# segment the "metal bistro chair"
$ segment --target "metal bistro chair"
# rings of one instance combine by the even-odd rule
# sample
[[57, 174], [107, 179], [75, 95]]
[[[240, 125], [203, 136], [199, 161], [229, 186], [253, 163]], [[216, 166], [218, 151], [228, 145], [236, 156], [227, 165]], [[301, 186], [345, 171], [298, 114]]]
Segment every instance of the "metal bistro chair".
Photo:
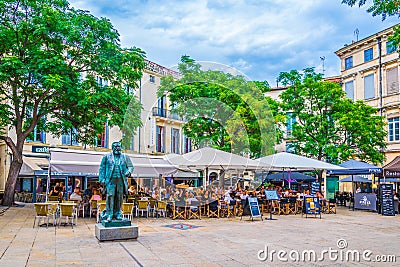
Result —
[[98, 213], [97, 202], [97, 200], [91, 200], [90, 203], [90, 207], [89, 216], [91, 219], [92, 215], [93, 213], [94, 215], [94, 212]]
[[75, 204], [67, 203], [60, 203], [60, 213], [58, 227], [60, 226], [62, 218], [65, 217], [66, 221], [65, 220], [65, 225], [69, 223], [69, 219], [71, 219], [71, 223], [72, 229], [75, 222], [76, 215], [75, 208]]
[[150, 211], [153, 215], [151, 216], [155, 217], [155, 213], [157, 208], [157, 201], [154, 199], [150, 199], [149, 202], [149, 213]]
[[125, 217], [131, 221], [132, 221], [132, 216], [134, 205], [134, 203], [122, 203], [122, 215], [125, 219]]
[[149, 203], [148, 200], [138, 200], [138, 204], [136, 212], [136, 214], [137, 218], [139, 216], [139, 212], [142, 212], [142, 216], [144, 216], [143, 213], [146, 212], [146, 217], [148, 217], [149, 210], [148, 203]]
[[43, 219], [47, 219], [46, 229], [47, 227], [48, 229], [49, 220], [51, 216], [53, 218], [53, 222], [54, 226], [56, 223], [56, 219], [55, 214], [56, 214], [55, 210], [51, 207], [53, 204], [45, 203], [36, 203], [34, 204], [36, 213], [33, 226], [33, 229], [36, 223], [36, 219], [38, 219], [38, 227], [40, 224], [40, 220]]
[[157, 202], [156, 213], [157, 218], [159, 215], [160, 214], [164, 216], [165, 217], [166, 217], [167, 211], [167, 202], [163, 201], [159, 201]]

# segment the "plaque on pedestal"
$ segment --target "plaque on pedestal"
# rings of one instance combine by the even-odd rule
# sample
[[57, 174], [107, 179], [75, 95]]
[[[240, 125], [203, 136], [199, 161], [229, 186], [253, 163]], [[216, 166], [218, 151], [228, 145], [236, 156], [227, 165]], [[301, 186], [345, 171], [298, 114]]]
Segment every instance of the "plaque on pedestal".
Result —
[[95, 234], [98, 240], [101, 241], [109, 241], [120, 240], [133, 239], [137, 239], [138, 235], [138, 226], [133, 224], [133, 225], [128, 226], [114, 227], [106, 227], [101, 224], [102, 223], [97, 223], [95, 226]]

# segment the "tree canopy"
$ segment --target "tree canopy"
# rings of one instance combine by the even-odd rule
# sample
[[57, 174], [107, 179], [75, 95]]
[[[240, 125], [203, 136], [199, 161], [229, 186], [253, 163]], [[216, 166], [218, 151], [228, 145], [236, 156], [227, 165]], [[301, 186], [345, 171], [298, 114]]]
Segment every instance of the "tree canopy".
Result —
[[313, 68], [308, 68], [301, 73], [297, 71], [284, 72], [280, 74], [278, 80], [288, 87], [280, 96], [280, 109], [296, 119], [292, 129], [293, 147], [296, 153], [312, 156], [320, 160], [327, 160], [336, 164], [354, 157], [373, 163], [382, 163], [384, 159], [383, 149], [387, 146], [384, 140], [386, 135], [383, 117], [377, 115], [377, 109], [367, 105], [362, 101], [354, 102], [346, 97], [344, 92], [339, 84], [322, 80], [322, 75], [315, 73]]
[[182, 75], [181, 79], [175, 80], [171, 77], [163, 77], [158, 92], [159, 96], [167, 95], [173, 104], [173, 109], [187, 120], [183, 127], [185, 135], [192, 139], [195, 146], [199, 147], [206, 143], [219, 149], [240, 154], [249, 154], [253, 157], [259, 157], [273, 152], [275, 140], [275, 125], [272, 113], [269, 109], [267, 100], [259, 86], [266, 90], [267, 83], [261, 82], [257, 85], [246, 80], [242, 77], [214, 70], [202, 70], [200, 65], [188, 56], [182, 56], [179, 70]]
[[0, 139], [4, 140], [13, 153], [13, 158], [6, 186], [5, 204], [10, 205], [18, 173], [22, 164], [22, 153], [24, 142], [35, 129], [47, 131], [57, 136], [75, 129], [77, 141], [93, 145], [96, 134], [103, 132], [105, 123], [123, 128], [136, 127], [140, 125], [140, 105], [135, 98], [126, 92], [126, 88], [136, 88], [144, 67], [144, 51], [135, 47], [121, 49], [118, 32], [107, 18], [96, 18], [87, 11], [72, 8], [66, 0], [8, 0], [0, 2], [0, 98], [0, 130], [8, 127], [15, 132], [16, 140], [7, 135], [8, 131], [1, 132]]
[[[367, 12], [371, 13], [374, 16], [382, 16], [382, 20], [384, 20], [389, 16], [393, 16], [395, 15], [400, 16], [400, 2], [396, 0], [386, 0], [384, 1], [370, 1], [372, 2], [370, 6], [368, 7]], [[366, 0], [342, 0], [342, 3], [347, 5], [352, 6], [358, 5], [360, 7], [370, 2]]]

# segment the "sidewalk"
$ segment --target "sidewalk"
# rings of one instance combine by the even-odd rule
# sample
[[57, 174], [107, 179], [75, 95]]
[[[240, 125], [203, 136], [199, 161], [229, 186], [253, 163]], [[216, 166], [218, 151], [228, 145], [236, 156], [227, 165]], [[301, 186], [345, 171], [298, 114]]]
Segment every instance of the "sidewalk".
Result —
[[[384, 217], [375, 213], [360, 211], [350, 211], [346, 208], [338, 207], [338, 214], [322, 215], [322, 219], [304, 218], [300, 215], [274, 216], [278, 220], [270, 221], [257, 219], [253, 222], [247, 218], [229, 218], [176, 221], [166, 218], [147, 218], [133, 219], [139, 227], [139, 240], [116, 242], [99, 242], [94, 235], [95, 218], [79, 218], [74, 230], [69, 226], [32, 228], [34, 219], [34, 211], [32, 203], [22, 207], [12, 207], [0, 217], [0, 266], [148, 266], [282, 266], [298, 266], [299, 264], [292, 261], [284, 263], [276, 259], [272, 262], [258, 260], [258, 250], [262, 250], [266, 247], [275, 250], [299, 250], [310, 249], [318, 251], [331, 247], [337, 249], [337, 242], [341, 237], [348, 243], [348, 249], [357, 250], [369, 249], [375, 254], [397, 254], [397, 263], [355, 262], [348, 263], [328, 261], [299, 263], [305, 266], [342, 266], [346, 265], [367, 266], [396, 266], [400, 261], [400, 216]], [[180, 222], [200, 227], [187, 230], [172, 229], [163, 226]]]

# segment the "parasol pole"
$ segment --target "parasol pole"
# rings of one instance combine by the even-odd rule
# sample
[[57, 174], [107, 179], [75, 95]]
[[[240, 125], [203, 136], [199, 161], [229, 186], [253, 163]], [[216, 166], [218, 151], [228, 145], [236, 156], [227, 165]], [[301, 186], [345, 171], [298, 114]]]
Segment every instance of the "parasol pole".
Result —
[[353, 212], [355, 209], [355, 197], [354, 182], [354, 176], [352, 173], [352, 182], [353, 196]]

